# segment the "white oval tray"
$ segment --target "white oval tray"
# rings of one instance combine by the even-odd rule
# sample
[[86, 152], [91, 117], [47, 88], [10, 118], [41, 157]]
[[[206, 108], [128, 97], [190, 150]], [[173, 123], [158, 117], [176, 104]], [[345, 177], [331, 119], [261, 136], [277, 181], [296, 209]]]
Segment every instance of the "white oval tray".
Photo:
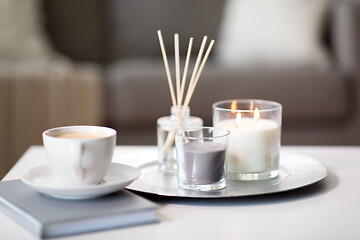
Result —
[[138, 167], [141, 171], [141, 176], [125, 188], [140, 192], [164, 196], [178, 197], [195, 198], [220, 198], [235, 197], [250, 196], [275, 193], [292, 190], [315, 183], [326, 177], [327, 171], [323, 165], [314, 159], [303, 155], [290, 155], [286, 154], [281, 156], [280, 161], [280, 172], [279, 177], [273, 179], [257, 181], [234, 181], [228, 180], [226, 188], [221, 190], [204, 192], [200, 191], [195, 191], [185, 190], [178, 187], [177, 176], [174, 174], [160, 172], [156, 161], [150, 162], [139, 167]]

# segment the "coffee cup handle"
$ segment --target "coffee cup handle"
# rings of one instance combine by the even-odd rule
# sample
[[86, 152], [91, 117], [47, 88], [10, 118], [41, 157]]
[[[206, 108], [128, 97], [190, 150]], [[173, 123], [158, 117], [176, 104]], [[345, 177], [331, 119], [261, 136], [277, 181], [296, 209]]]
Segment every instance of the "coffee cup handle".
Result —
[[73, 173], [76, 179], [77, 178], [79, 180], [83, 180], [85, 177], [85, 171], [82, 164], [83, 146], [83, 144], [81, 143], [76, 143], [78, 144], [74, 144], [74, 149], [73, 169]]

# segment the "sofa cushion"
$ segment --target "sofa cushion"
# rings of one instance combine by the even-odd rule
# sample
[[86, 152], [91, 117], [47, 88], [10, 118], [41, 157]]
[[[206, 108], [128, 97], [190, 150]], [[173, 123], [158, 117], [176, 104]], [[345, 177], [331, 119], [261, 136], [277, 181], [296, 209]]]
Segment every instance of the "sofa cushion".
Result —
[[40, 6], [40, 0], [19, 0], [15, 1], [0, 1], [0, 26], [1, 30], [0, 39], [0, 55], [2, 59], [31, 59], [46, 58], [50, 56], [52, 52], [50, 44], [43, 31], [42, 26]]
[[[202, 117], [207, 125], [211, 124], [212, 112], [212, 103], [225, 99], [246, 98], [253, 98], [273, 100], [283, 104], [283, 117], [284, 121], [293, 120], [338, 119], [347, 112], [347, 84], [337, 72], [328, 71], [324, 72], [318, 71], [284, 71], [280, 72], [264, 71], [255, 71], [247, 72], [235, 70], [230, 71], [210, 62], [206, 65], [190, 104], [191, 115]], [[115, 62], [106, 69], [107, 100], [108, 112], [108, 121], [117, 125], [128, 126], [143, 126], [156, 125], [156, 119], [162, 116], [169, 115], [171, 101], [163, 63], [160, 59], [137, 59]]]
[[218, 54], [219, 62], [229, 67], [240, 68], [251, 68], [263, 67], [270, 68], [279, 67], [283, 68], [296, 67], [311, 67], [324, 68], [328, 67], [328, 61], [327, 56], [322, 39], [322, 34], [324, 30], [324, 22], [329, 4], [329, 0], [244, 0], [240, 1], [236, 0], [229, 0], [226, 5], [224, 17], [221, 25], [218, 44]]

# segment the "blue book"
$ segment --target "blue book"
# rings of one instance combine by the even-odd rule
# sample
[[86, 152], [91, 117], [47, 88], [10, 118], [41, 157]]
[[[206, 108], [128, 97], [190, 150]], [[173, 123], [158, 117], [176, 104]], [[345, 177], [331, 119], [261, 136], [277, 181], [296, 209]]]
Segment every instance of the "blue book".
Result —
[[29, 231], [38, 236], [44, 238], [49, 238], [109, 229], [149, 223], [158, 222], [156, 212], [158, 205], [146, 199], [126, 190], [122, 190], [113, 194], [99, 198], [84, 200], [63, 200], [50, 197], [37, 192], [19, 180], [12, 180], [0, 182], [0, 210]]

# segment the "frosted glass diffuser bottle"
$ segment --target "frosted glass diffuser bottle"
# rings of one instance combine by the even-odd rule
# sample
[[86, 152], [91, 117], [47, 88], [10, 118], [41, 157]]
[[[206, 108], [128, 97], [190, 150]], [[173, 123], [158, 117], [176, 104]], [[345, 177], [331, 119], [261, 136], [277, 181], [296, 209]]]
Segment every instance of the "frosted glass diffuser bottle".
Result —
[[180, 129], [189, 129], [201, 127], [203, 126], [203, 122], [201, 118], [192, 116], [190, 116], [190, 109], [191, 108], [187, 107], [183, 115], [182, 120], [179, 119], [179, 112], [183, 107], [171, 106], [171, 115], [162, 117], [157, 120], [157, 141], [159, 161], [159, 166], [161, 171], [167, 172], [176, 173], [177, 169], [176, 151], [174, 141], [174, 131]]

